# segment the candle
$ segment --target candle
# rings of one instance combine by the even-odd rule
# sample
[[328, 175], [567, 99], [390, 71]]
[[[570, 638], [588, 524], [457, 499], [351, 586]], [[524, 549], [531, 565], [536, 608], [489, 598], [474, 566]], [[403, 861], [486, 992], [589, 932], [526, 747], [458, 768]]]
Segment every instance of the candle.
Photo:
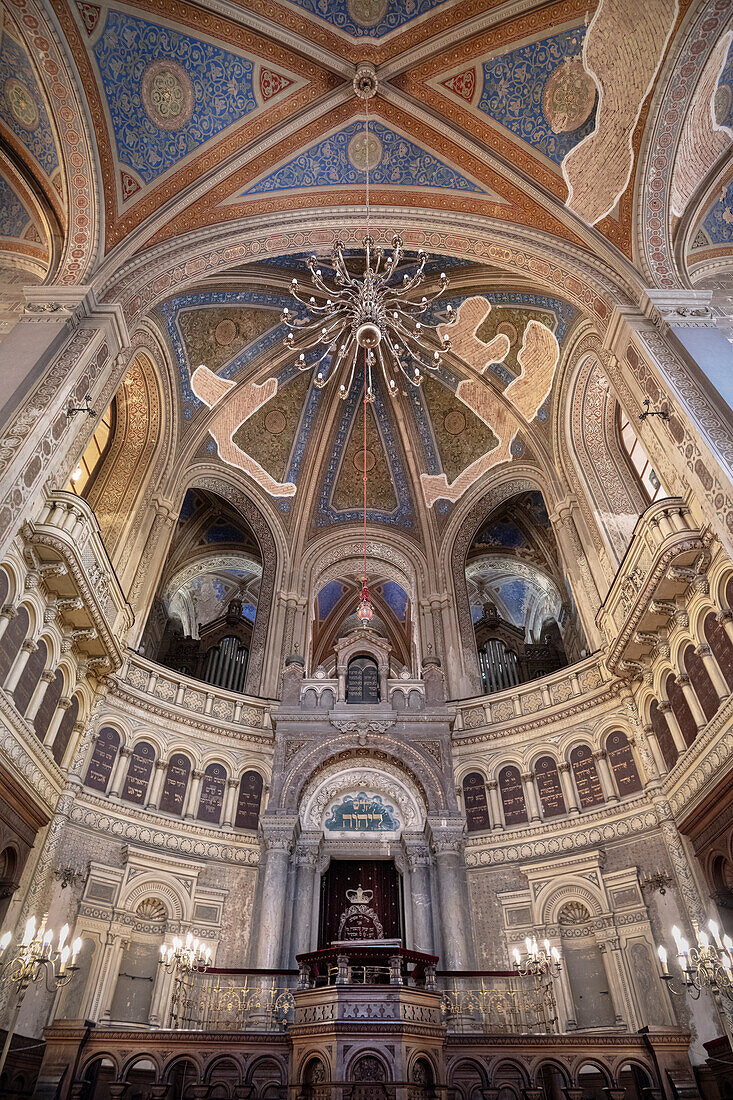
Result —
[[60, 957], [59, 974], [60, 975], [64, 973], [70, 953], [70, 949], [68, 945], [65, 945], [61, 951]]
[[26, 923], [22, 942], [22, 946], [29, 946], [33, 939], [35, 933], [36, 921], [35, 917], [30, 917]]
[[72, 956], [71, 965], [74, 966], [76, 961], [77, 956], [81, 948], [82, 944], [82, 939], [79, 937], [73, 941], [72, 948]]
[[0, 955], [7, 949], [12, 937], [12, 933], [8, 930], [0, 939]]
[[719, 932], [719, 928], [718, 924], [714, 920], [709, 920], [708, 927], [719, 949], [723, 947]]
[[62, 951], [64, 947], [69, 931], [69, 926], [67, 922], [62, 928], [59, 934], [58, 947], [58, 951]]
[[661, 966], [663, 976], [667, 976], [669, 973], [667, 961], [668, 956], [666, 948], [662, 945], [658, 945], [657, 951]]
[[513, 954], [516, 966], [518, 967], [520, 965], [521, 959], [519, 951], [516, 947], [513, 950]]

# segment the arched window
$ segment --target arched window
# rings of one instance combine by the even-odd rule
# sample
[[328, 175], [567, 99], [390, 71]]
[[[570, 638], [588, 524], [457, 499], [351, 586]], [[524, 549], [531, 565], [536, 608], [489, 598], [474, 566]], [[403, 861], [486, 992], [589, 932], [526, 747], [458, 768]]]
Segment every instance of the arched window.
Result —
[[477, 772], [470, 772], [463, 778], [463, 792], [467, 832], [473, 832], [490, 829], [489, 814], [484, 776]]
[[652, 467], [633, 426], [629, 421], [620, 405], [617, 405], [618, 426], [620, 441], [645, 495], [650, 503], [668, 495], [658, 476]]
[[182, 753], [174, 753], [169, 760], [160, 803], [160, 811], [181, 816], [184, 810], [187, 790], [191, 768], [191, 763], [188, 757]]
[[683, 664], [707, 720], [710, 721], [719, 708], [719, 699], [715, 688], [702, 658], [695, 650], [694, 645], [690, 644], [684, 649]]
[[145, 741], [140, 741], [135, 746], [131, 755], [121, 795], [121, 799], [137, 805], [144, 803], [155, 759], [155, 749], [151, 744]]
[[235, 636], [226, 636], [208, 652], [203, 677], [204, 681], [220, 687], [225, 690], [240, 692], [244, 690], [249, 654], [249, 648]]
[[227, 774], [225, 767], [217, 763], [207, 766], [203, 777], [197, 819], [212, 824], [218, 824], [222, 813]]
[[87, 1068], [84, 1075], [85, 1095], [91, 1100], [106, 1100], [110, 1095], [109, 1085], [117, 1078], [115, 1063], [109, 1057], [101, 1057], [94, 1060]]
[[535, 767], [535, 778], [542, 809], [542, 817], [547, 818], [563, 815], [567, 813], [556, 761], [551, 756], [544, 756], [537, 760]]
[[46, 642], [40, 638], [36, 645], [36, 649], [30, 654], [13, 693], [13, 697], [16, 708], [21, 715], [25, 715], [36, 687], [45, 668], [48, 658], [48, 650]]
[[57, 764], [61, 764], [65, 754], [75, 726], [78, 720], [79, 710], [79, 700], [77, 696], [73, 696], [68, 707], [65, 711], [55, 735], [51, 751], [53, 758]]
[[678, 684], [675, 675], [671, 673], [666, 679], [665, 688], [668, 699], [685, 741], [689, 747], [697, 737], [697, 724], [684, 695], [683, 688]]
[[106, 792], [111, 773], [116, 759], [120, 743], [120, 734], [113, 727], [102, 727], [97, 737], [93, 754], [89, 764], [85, 780], [85, 785], [100, 792]]
[[653, 731], [656, 737], [665, 763], [668, 769], [672, 768], [676, 762], [679, 754], [670, 731], [665, 715], [660, 709], [658, 701], [654, 699], [650, 707], [650, 719]]
[[380, 692], [378, 664], [375, 659], [369, 656], [357, 656], [350, 660], [347, 671], [346, 698], [349, 704], [373, 704], [380, 702]]
[[704, 635], [729, 687], [733, 690], [733, 644], [730, 640], [723, 624], [718, 622], [715, 612], [710, 612], [705, 618], [703, 626]]
[[528, 821], [523, 787], [519, 770], [516, 766], [508, 765], [499, 772], [498, 781], [502, 801], [505, 823], [509, 825], [523, 824]]
[[0, 569], [0, 607], [5, 606], [10, 589], [10, 585], [8, 576], [4, 569]]
[[586, 745], [577, 745], [570, 754], [570, 760], [581, 807], [585, 809], [604, 802], [603, 792], [593, 756], [592, 750]]
[[39, 740], [43, 741], [62, 695], [64, 686], [64, 676], [62, 670], [57, 668], [54, 678], [45, 691], [40, 705], [33, 720], [34, 731]]
[[637, 769], [632, 750], [627, 737], [623, 731], [614, 731], [607, 736], [605, 745], [611, 767], [620, 797], [639, 792], [642, 788], [641, 780]]
[[243, 774], [240, 783], [235, 824], [235, 828], [257, 830], [259, 821], [263, 784], [262, 776], [254, 770], [249, 770]]
[[21, 647], [30, 630], [30, 618], [26, 608], [22, 605], [10, 620], [0, 641], [0, 685], [4, 684], [17, 657]]
[[114, 399], [100, 420], [85, 450], [66, 487], [66, 491], [71, 492], [80, 497], [86, 497], [105, 456], [109, 450], [114, 434], [116, 415], [116, 401]]

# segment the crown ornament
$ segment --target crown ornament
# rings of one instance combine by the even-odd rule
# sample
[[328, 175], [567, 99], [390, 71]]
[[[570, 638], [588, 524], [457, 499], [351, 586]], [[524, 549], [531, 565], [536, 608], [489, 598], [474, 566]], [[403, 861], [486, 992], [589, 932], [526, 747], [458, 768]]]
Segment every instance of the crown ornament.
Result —
[[347, 898], [350, 903], [360, 905], [368, 905], [373, 897], [373, 890], [364, 890], [360, 884], [356, 889], [350, 889], [345, 892]]

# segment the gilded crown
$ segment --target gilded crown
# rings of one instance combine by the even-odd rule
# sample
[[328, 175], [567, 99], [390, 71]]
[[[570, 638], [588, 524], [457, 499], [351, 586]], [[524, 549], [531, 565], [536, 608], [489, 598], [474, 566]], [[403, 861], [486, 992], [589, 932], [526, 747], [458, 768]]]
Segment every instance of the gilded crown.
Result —
[[360, 884], [356, 889], [351, 889], [346, 891], [346, 898], [353, 904], [367, 904], [372, 900], [373, 894], [373, 890], [364, 890]]

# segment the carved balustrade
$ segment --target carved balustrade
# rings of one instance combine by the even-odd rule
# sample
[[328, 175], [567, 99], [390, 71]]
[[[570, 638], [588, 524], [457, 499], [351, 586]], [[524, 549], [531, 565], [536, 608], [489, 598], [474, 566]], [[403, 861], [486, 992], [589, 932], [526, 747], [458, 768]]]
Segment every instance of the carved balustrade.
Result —
[[605, 662], [610, 673], [634, 679], [641, 677], [657, 654], [665, 654], [668, 650], [667, 634], [669, 623], [683, 611], [682, 603], [689, 590], [707, 586], [706, 573], [711, 560], [711, 548], [714, 538], [710, 529], [696, 526], [688, 505], [680, 498], [666, 498], [651, 505], [639, 519], [629, 547], [607, 596], [597, 615], [597, 624], [607, 643]]
[[269, 710], [276, 702], [243, 695], [216, 687], [147, 660], [132, 651], [126, 651], [123, 669], [114, 677], [113, 694], [137, 703], [143, 701], [151, 709], [163, 708], [175, 718], [194, 720], [197, 730], [206, 730], [210, 725], [212, 732], [224, 728], [230, 737], [254, 729], [260, 731], [269, 726]]
[[488, 726], [507, 726], [509, 733], [513, 724], [520, 724], [536, 716], [550, 719], [554, 712], [580, 701], [593, 699], [607, 689], [611, 679], [600, 655], [595, 655], [579, 663], [533, 681], [486, 696], [480, 696], [450, 704], [458, 710], [454, 730], [473, 730]]
[[[388, 678], [387, 683], [388, 704], [395, 710], [412, 709], [424, 709], [426, 705], [425, 680], [404, 675], [397, 678]], [[317, 673], [314, 677], [303, 677], [300, 686], [300, 700], [303, 706], [330, 710], [339, 702], [339, 678], [331, 678]]]
[[124, 595], [102, 540], [98, 523], [92, 510], [85, 501], [71, 493], [56, 491], [48, 496], [36, 518], [25, 523], [21, 530], [25, 558], [30, 570], [26, 583], [42, 583], [51, 608], [59, 615], [72, 643], [93, 667], [96, 663], [101, 673], [118, 669], [122, 664], [124, 639], [133, 622], [133, 612]]

